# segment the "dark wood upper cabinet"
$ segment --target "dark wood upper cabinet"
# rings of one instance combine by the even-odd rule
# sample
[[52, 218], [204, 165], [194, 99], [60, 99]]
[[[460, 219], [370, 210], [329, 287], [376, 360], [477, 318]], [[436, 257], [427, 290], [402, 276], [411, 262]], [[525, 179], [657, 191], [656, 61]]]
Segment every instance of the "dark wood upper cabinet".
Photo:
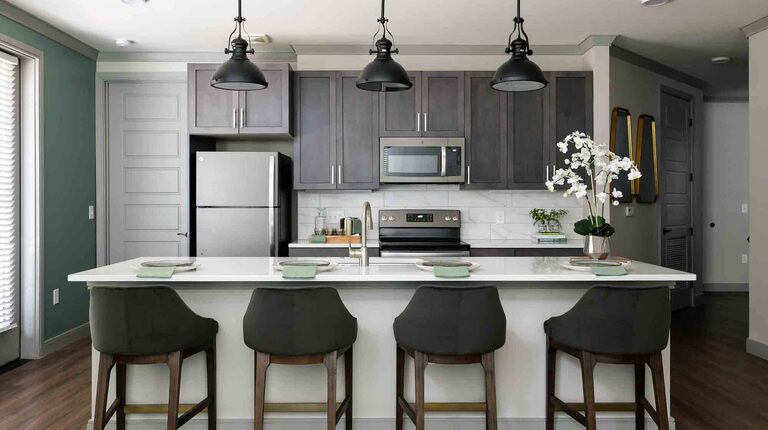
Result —
[[422, 136], [437, 137], [464, 137], [465, 121], [464, 112], [465, 104], [464, 99], [465, 95], [464, 72], [422, 72], [421, 82], [422, 102]]
[[380, 137], [459, 137], [464, 136], [464, 72], [414, 72], [409, 75], [414, 85], [410, 90], [404, 91], [383, 93], [380, 99]]
[[547, 176], [552, 174], [551, 169], [551, 149], [555, 143], [550, 139], [549, 126], [549, 86], [537, 91], [511, 93], [507, 94], [508, 140], [507, 145], [509, 155], [507, 159], [509, 176], [508, 175], [508, 189], [543, 189]]
[[557, 150], [555, 143], [561, 140], [574, 131], [582, 131], [591, 136], [593, 132], [593, 72], [585, 71], [583, 72], [551, 72], [549, 77], [550, 117], [550, 124], [549, 128], [552, 134], [549, 138], [553, 168], [561, 168], [565, 167], [563, 160], [570, 157], [570, 152], [565, 154]]
[[295, 79], [295, 99], [294, 178], [294, 188], [298, 190], [323, 189], [327, 190], [342, 189], [375, 189], [379, 187], [378, 151], [379, 145], [379, 93], [357, 89], [355, 84], [360, 72], [297, 72]]
[[296, 113], [294, 147], [294, 189], [336, 189], [336, 111], [337, 107], [336, 98], [336, 77], [334, 72], [300, 72], [295, 74], [295, 99]]
[[380, 95], [380, 136], [385, 137], [408, 137], [421, 136], [422, 124], [422, 111], [421, 82], [422, 74], [419, 72], [408, 74], [413, 86], [410, 90], [403, 91], [385, 92]]
[[202, 135], [209, 134], [223, 135], [228, 134], [238, 134], [237, 122], [239, 113], [238, 92], [228, 91], [217, 89], [210, 85], [211, 79], [217, 68], [218, 64], [189, 64], [188, 69], [188, 105], [189, 133]]
[[189, 133], [199, 135], [226, 135], [239, 134], [253, 136], [278, 137], [291, 137], [293, 132], [291, 110], [291, 77], [292, 73], [288, 64], [259, 63], [259, 65], [269, 84], [266, 89], [254, 91], [232, 91], [217, 89], [210, 86], [211, 79], [219, 64], [188, 64], [188, 101]]
[[337, 72], [336, 99], [337, 107], [336, 112], [337, 134], [336, 148], [337, 156], [337, 189], [375, 189], [379, 187], [379, 93], [361, 90], [355, 86], [360, 72]]
[[508, 129], [507, 94], [492, 89], [489, 84], [494, 72], [467, 72], [465, 76], [465, 109], [467, 166], [466, 183], [462, 185], [462, 189], [505, 189], [507, 185], [507, 163], [508, 153], [507, 137]]

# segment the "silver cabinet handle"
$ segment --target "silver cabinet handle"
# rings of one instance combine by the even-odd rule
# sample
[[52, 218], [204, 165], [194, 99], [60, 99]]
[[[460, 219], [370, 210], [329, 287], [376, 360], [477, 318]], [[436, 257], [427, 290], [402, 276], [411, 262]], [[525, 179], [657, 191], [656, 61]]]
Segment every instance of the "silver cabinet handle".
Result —
[[416, 113], [417, 121], [417, 132], [421, 131], [420, 128], [420, 122], [421, 118], [420, 113]]
[[422, 115], [424, 115], [424, 130], [426, 133], [427, 129], [427, 114], [426, 112]]
[[342, 165], [339, 165], [338, 168], [338, 184], [341, 185], [342, 183]]
[[175, 235], [179, 236], [188, 237], [188, 232], [179, 232]]
[[470, 185], [471, 183], [471, 166], [468, 165], [467, 168], [467, 184]]
[[245, 126], [245, 118], [244, 113], [245, 115], [245, 109], [241, 108], [240, 110], [239, 127], [241, 128]]
[[238, 128], [237, 125], [237, 108], [233, 108], [232, 113], [232, 128]]
[[545, 178], [545, 182], [548, 181], [549, 181], [549, 176], [550, 178], [549, 171], [549, 165], [547, 165], [546, 168]]
[[443, 146], [442, 148], [441, 146], [441, 176], [444, 177], [446, 176], [447, 162], [447, 147]]
[[335, 185], [335, 167], [332, 163], [330, 166], [330, 169], [331, 185]]

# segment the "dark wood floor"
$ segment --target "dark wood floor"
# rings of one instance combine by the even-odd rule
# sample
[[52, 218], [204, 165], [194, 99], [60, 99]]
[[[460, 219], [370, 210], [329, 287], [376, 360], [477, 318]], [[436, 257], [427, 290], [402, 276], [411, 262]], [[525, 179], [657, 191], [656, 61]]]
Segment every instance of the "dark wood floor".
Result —
[[[677, 430], [768, 430], [768, 362], [744, 353], [748, 327], [748, 299], [746, 294], [709, 294], [704, 305], [693, 309], [676, 312], [673, 317], [671, 378], [672, 414], [677, 420]], [[60, 430], [83, 430], [88, 419], [90, 400], [90, 343], [85, 339], [42, 360], [27, 362], [0, 375], [0, 429], [29, 430], [55, 429]]]

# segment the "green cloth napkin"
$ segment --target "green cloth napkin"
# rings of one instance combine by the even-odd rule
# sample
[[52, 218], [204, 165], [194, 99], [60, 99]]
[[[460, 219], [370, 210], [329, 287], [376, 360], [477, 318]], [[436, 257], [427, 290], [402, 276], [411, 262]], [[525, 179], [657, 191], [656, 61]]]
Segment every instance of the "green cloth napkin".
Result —
[[309, 241], [309, 242], [314, 244], [321, 243], [325, 243], [326, 241], [326, 239], [324, 235], [314, 235], [314, 234], [310, 236]]
[[174, 273], [175, 269], [174, 267], [141, 267], [137, 273], [137, 277], [142, 278], [171, 278]]
[[435, 277], [442, 278], [462, 278], [470, 276], [469, 272], [468, 267], [456, 267], [434, 266], [434, 273]]
[[592, 271], [595, 275], [600, 276], [622, 276], [628, 274], [627, 270], [621, 266], [615, 266], [613, 267], [592, 267]]
[[288, 279], [306, 279], [315, 278], [317, 271], [315, 266], [284, 266], [282, 270], [282, 277]]

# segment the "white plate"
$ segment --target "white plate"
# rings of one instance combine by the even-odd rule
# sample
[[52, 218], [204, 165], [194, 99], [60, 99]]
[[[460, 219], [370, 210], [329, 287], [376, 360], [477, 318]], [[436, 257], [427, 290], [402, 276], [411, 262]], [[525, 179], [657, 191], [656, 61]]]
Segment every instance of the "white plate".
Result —
[[[179, 273], [193, 271], [198, 269], [201, 265], [200, 263], [196, 262], [195, 262], [190, 265], [182, 266], [178, 266], [174, 267], [174, 273]], [[133, 265], [133, 268], [138, 271], [139, 270], [147, 266], [142, 266], [139, 264], [135, 265]]]
[[[469, 263], [469, 266], [464, 266], [471, 272], [479, 268], [480, 264], [472, 262], [467, 262], [460, 260], [446, 260], [445, 263], [453, 263], [458, 262]], [[425, 260], [421, 260], [415, 264], [417, 268], [421, 270], [430, 272], [434, 272], [434, 266], [425, 265], [423, 264], [429, 262]], [[442, 262], [439, 260], [430, 260], [429, 263], [437, 263]]]
[[277, 271], [282, 271], [284, 267], [281, 263], [290, 262], [296, 262], [317, 263], [316, 270], [317, 272], [321, 272], [330, 271], [339, 265], [335, 262], [331, 262], [324, 260], [300, 259], [302, 260], [285, 260], [276, 262], [272, 265]]
[[592, 272], [592, 267], [616, 267], [620, 266], [626, 268], [624, 269], [629, 270], [632, 266], [630, 261], [620, 263], [615, 261], [611, 263], [617, 263], [615, 264], [608, 264], [600, 266], [576, 265], [570, 264], [570, 262], [564, 262], [560, 265], [569, 270], [585, 272]]

